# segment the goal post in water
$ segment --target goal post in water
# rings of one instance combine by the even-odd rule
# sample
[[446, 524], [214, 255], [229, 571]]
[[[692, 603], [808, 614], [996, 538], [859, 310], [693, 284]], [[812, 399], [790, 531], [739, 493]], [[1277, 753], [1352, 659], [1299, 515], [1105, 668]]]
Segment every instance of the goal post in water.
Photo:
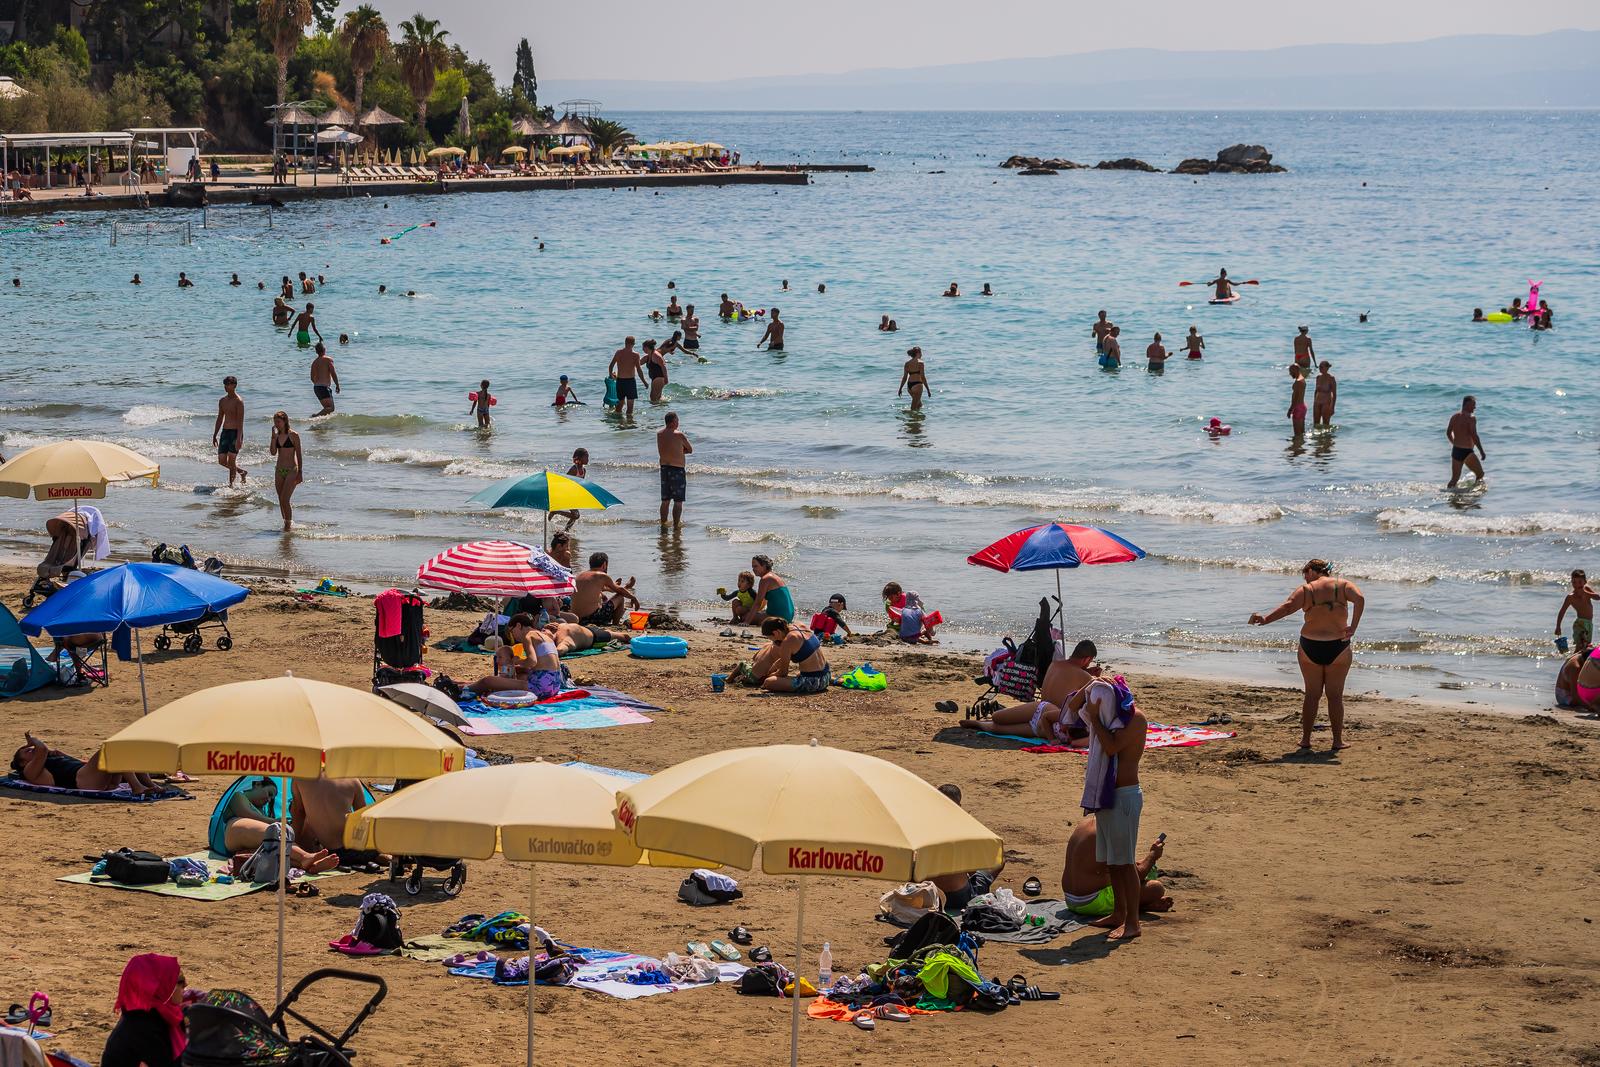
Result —
[[114, 247], [120, 243], [135, 240], [173, 242], [184, 245], [192, 244], [192, 224], [188, 221], [113, 221], [110, 244]]

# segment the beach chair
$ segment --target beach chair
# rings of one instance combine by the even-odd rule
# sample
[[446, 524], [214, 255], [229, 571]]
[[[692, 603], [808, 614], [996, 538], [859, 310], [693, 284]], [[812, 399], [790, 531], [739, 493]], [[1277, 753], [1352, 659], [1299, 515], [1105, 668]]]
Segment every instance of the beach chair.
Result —
[[[184, 1067], [241, 1067], [270, 1064], [276, 1067], [351, 1067], [354, 1054], [348, 1044], [388, 994], [385, 980], [374, 975], [337, 969], [319, 969], [302, 978], [269, 1015], [250, 995], [235, 990], [213, 989], [187, 1008], [188, 1040], [180, 1061]], [[365, 984], [376, 988], [338, 1035], [306, 1016], [295, 1005], [310, 987], [328, 980]], [[317, 999], [320, 1004], [358, 1004], [348, 996], [330, 996], [326, 992]], [[291, 1039], [285, 1024], [290, 1018], [310, 1032]]]

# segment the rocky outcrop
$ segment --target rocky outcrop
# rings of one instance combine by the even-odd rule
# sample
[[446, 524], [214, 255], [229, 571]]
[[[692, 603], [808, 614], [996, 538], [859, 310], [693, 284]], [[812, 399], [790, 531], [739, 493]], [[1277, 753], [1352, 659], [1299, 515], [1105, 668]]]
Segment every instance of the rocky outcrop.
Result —
[[1037, 157], [1014, 155], [998, 165], [1002, 168], [1010, 169], [1027, 168], [1036, 168], [1043, 165], [1043, 161]]
[[1189, 175], [1203, 175], [1217, 173], [1283, 173], [1287, 169], [1272, 162], [1272, 155], [1264, 146], [1237, 144], [1217, 152], [1215, 161], [1196, 158], [1186, 159], [1171, 173]]
[[1042, 166], [1058, 170], [1065, 170], [1086, 169], [1086, 165], [1078, 163], [1058, 157], [1043, 161]]
[[1056, 169], [1049, 167], [1039, 166], [1021, 169], [1018, 173], [1025, 176], [1032, 175], [1055, 175], [1059, 173]]
[[166, 191], [167, 207], [204, 207], [208, 203], [205, 186], [200, 183], [173, 183]]
[[1099, 162], [1094, 169], [1105, 170], [1133, 171], [1151, 173], [1159, 173], [1159, 169], [1141, 160], [1126, 157], [1115, 160]]

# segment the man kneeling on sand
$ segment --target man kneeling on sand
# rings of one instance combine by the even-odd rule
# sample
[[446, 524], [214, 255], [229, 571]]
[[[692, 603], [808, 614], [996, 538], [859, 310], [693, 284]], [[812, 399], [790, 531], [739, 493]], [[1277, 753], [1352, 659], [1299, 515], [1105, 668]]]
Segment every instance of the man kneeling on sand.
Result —
[[[994, 869], [955, 873], [934, 877], [932, 881], [945, 895], [945, 911], [959, 914], [973, 898], [990, 892], [996, 879], [1004, 869], [1005, 863], [1003, 857], [1000, 866]], [[953, 784], [943, 784], [937, 788], [959, 807], [962, 803], [962, 793], [959, 787]]]
[[640, 603], [633, 591], [636, 579], [632, 578], [619, 585], [607, 572], [609, 557], [605, 552], [594, 552], [589, 559], [589, 569], [574, 577], [574, 590], [570, 607], [571, 620], [594, 627], [620, 624], [626, 604], [631, 603], [636, 609]]
[[[1097, 817], [1092, 814], [1084, 817], [1074, 828], [1067, 843], [1061, 885], [1067, 908], [1078, 916], [1095, 918], [1091, 925], [1108, 927], [1117, 924], [1115, 895], [1109, 866], [1097, 858]], [[1145, 857], [1135, 865], [1142, 883], [1139, 910], [1145, 912], [1164, 912], [1172, 909], [1173, 901], [1160, 881], [1151, 880], [1157, 862], [1164, 852], [1164, 841], [1160, 839], [1151, 844]]]

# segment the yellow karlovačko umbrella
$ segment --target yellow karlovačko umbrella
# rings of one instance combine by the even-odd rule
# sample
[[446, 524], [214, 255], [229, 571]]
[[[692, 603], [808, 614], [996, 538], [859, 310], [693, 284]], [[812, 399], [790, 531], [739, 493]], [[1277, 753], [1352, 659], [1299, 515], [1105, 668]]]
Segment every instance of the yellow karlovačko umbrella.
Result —
[[[464, 748], [447, 734], [394, 703], [361, 689], [289, 676], [231, 683], [195, 692], [163, 706], [106, 740], [101, 748], [100, 768], [110, 772], [187, 773], [201, 775], [254, 775], [284, 779], [349, 778], [430, 778], [464, 768]], [[279, 848], [277, 999], [282, 1000], [284, 926], [288, 848]], [[281, 811], [279, 834], [285, 835], [288, 811]]]
[[616, 791], [627, 780], [593, 771], [535, 761], [482, 768], [417, 783], [346, 818], [345, 846], [394, 854], [451, 856], [467, 859], [488, 859], [498, 852], [510, 861], [529, 863], [530, 975], [528, 989], [527, 1065], [533, 1065], [534, 987], [532, 968], [538, 863], [559, 863], [618, 867], [642, 864], [664, 867], [716, 866], [700, 859], [640, 850], [615, 820]]
[[431, 149], [427, 153], [427, 158], [440, 158], [448, 156], [455, 156], [459, 157], [467, 154], [465, 150], [461, 148], [453, 146], [442, 146]]
[[474, 163], [480, 162], [479, 150], [477, 145], [474, 145], [469, 154], [470, 161]]
[[74, 439], [34, 447], [14, 456], [0, 467], [0, 495], [24, 499], [31, 494], [38, 500], [104, 499], [110, 482], [148, 478], [153, 486], [159, 478], [160, 465], [122, 446], [107, 442]]
[[502, 149], [501, 156], [524, 155], [529, 151], [526, 147], [518, 145], [513, 145]]
[[[821, 746], [813, 739], [809, 745], [776, 745], [728, 750], [688, 760], [618, 792], [617, 820], [641, 847], [700, 857], [743, 869], [752, 869], [759, 848], [762, 870], [771, 874], [865, 878], [905, 883], [945, 874], [996, 868], [1002, 863], [1002, 840], [928, 783], [906, 769], [877, 757]], [[806, 884], [802, 877], [798, 898], [796, 928], [796, 982], [800, 973]], [[791, 1067], [798, 1063], [799, 1010], [796, 996], [791, 1019]]]

